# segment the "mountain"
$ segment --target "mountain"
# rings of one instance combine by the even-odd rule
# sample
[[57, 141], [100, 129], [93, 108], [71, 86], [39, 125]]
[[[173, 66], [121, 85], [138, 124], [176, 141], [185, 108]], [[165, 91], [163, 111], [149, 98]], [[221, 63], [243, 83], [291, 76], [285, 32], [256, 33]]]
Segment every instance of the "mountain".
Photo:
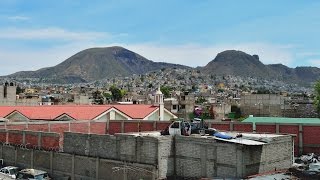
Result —
[[159, 62], [154, 62], [143, 57], [127, 49], [121, 47], [113, 46], [115, 47], [97, 48], [92, 48], [84, 50], [72, 56], [61, 63], [53, 67], [43, 68], [36, 71], [23, 71], [19, 72], [9, 75], [9, 77], [18, 78], [26, 77], [29, 78], [40, 78], [44, 77], [51, 82], [60, 83], [72, 83], [85, 82], [97, 80], [105, 78], [109, 78], [119, 76], [129, 76], [133, 74], [143, 74], [150, 71], [159, 70], [163, 68], [181, 68], [185, 69], [190, 67], [174, 64]]
[[290, 68], [286, 66], [281, 64], [277, 64], [265, 65], [260, 61], [258, 55], [250, 55], [246, 53], [241, 51], [231, 50], [227, 50], [220, 53], [211, 61], [205, 66], [201, 70], [206, 73], [210, 74], [219, 75], [230, 75], [246, 77], [256, 77], [264, 79], [271, 79], [278, 80], [290, 83], [300, 83], [307, 84], [315, 81], [320, 78], [320, 69], [315, 67], [304, 67]]
[[[53, 67], [42, 68], [36, 71], [23, 71], [12, 74], [7, 77], [24, 79], [22, 78], [38, 78], [40, 82], [59, 83], [73, 83], [88, 82], [101, 79], [119, 76], [129, 76], [133, 74], [143, 74], [147, 72], [159, 70], [163, 68], [170, 68], [191, 69], [190, 67], [174, 64], [159, 62], [154, 62], [145, 58], [140, 55], [121, 47], [113, 46], [115, 47], [97, 48], [92, 48], [84, 50], [72, 56], [61, 63]], [[261, 62], [258, 55], [250, 55], [241, 51], [231, 50], [227, 50], [217, 54], [217, 56], [205, 66], [195, 68], [206, 74], [221, 75], [229, 75], [247, 77], [257, 77], [263, 79], [279, 80], [289, 83], [297, 83], [305, 85], [309, 85], [320, 78], [320, 69], [315, 67], [302, 67], [290, 68], [281, 64], [276, 64], [266, 65]]]
[[217, 54], [217, 55], [214, 60], [213, 60], [206, 65], [203, 69], [204, 72], [217, 75], [227, 75], [244, 76], [263, 77], [267, 77], [274, 76], [274, 72], [272, 71], [266, 66], [261, 62], [260, 63], [259, 58], [256, 54], [252, 56], [241, 51], [232, 50], [228, 50]]

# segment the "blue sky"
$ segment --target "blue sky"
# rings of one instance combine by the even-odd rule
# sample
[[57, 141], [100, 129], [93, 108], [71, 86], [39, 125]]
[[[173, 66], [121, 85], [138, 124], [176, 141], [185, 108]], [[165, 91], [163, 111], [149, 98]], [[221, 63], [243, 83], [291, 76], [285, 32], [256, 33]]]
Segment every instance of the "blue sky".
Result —
[[215, 57], [217, 53], [229, 49], [241, 50], [250, 54], [258, 54], [262, 62], [266, 64], [282, 63], [290, 67], [303, 66], [313, 66], [320, 67], [320, 1], [306, 0], [302, 1], [286, 0], [245, 0], [241, 1], [233, 0], [220, 1], [216, 0], [92, 0], [61, 0], [0, 0], [0, 55], [1, 67], [0, 76], [23, 70], [36, 70], [40, 68], [56, 65], [77, 52], [81, 50], [93, 47], [103, 47], [119, 45], [134, 51], [151, 60], [182, 64], [194, 67], [205, 65]]

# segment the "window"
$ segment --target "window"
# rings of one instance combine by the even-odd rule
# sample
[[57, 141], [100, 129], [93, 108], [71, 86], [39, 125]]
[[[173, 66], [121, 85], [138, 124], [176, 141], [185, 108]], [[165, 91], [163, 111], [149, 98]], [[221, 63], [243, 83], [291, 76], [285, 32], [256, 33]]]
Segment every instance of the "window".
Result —
[[18, 173], [18, 169], [16, 168], [12, 168], [14, 169], [10, 169], [9, 172], [11, 175], [16, 174]]
[[172, 124], [171, 127], [172, 128], [179, 128], [179, 123], [181, 122], [176, 122]]
[[177, 108], [177, 105], [173, 105], [172, 108], [174, 110], [178, 109]]
[[185, 109], [185, 105], [181, 105], [181, 109]]

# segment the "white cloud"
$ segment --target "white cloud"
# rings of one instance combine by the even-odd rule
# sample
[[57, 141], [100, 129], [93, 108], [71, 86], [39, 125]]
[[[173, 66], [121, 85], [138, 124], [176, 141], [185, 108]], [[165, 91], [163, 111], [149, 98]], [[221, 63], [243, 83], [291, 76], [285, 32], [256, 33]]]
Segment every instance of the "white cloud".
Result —
[[293, 61], [293, 57], [294, 55], [291, 50], [291, 46], [287, 45], [278, 45], [259, 43], [246, 43], [242, 44], [222, 44], [207, 46], [192, 44], [173, 46], [169, 46], [149, 44], [136, 44], [120, 45], [126, 47], [131, 50], [136, 52], [149, 59], [156, 61], [162, 61], [174, 63], [182, 64], [195, 67], [198, 66], [203, 66], [215, 58], [218, 53], [227, 50], [240, 50], [252, 55], [255, 54], [259, 55], [261, 61], [265, 64], [270, 64], [281, 63], [290, 66]]
[[111, 36], [110, 34], [101, 32], [77, 32], [69, 31], [65, 29], [54, 27], [49, 27], [51, 28], [30, 29], [13, 28], [1, 29], [0, 32], [0, 39], [4, 39], [23, 40], [61, 40], [78, 41], [89, 40], [93, 40], [101, 38], [110, 38]]
[[315, 56], [319, 56], [320, 54], [319, 52], [301, 52], [296, 54], [297, 56], [298, 57], [302, 57], [302, 58], [306, 57]]
[[309, 64], [311, 64], [313, 66], [320, 67], [320, 59], [310, 59], [312, 60], [308, 60]]
[[66, 59], [78, 52], [87, 48], [92, 47], [92, 46], [79, 43], [73, 43], [75, 44], [70, 44], [62, 46], [51, 48], [44, 49], [40, 50], [36, 49], [16, 49], [0, 48], [0, 61], [3, 67], [0, 73], [0, 75], [6, 75], [20, 71], [28, 71], [33, 70], [31, 71], [37, 70], [41, 68], [54, 66], [62, 62]]
[[13, 21], [26, 21], [30, 20], [30, 17], [26, 16], [10, 16], [6, 18]]

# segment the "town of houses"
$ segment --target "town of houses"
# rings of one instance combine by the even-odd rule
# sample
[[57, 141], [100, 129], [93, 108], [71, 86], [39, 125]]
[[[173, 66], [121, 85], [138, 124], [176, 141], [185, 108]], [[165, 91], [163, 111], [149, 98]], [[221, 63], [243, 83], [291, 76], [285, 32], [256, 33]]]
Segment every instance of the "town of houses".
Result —
[[[238, 111], [237, 118], [244, 117], [249, 115], [260, 116], [312, 117], [317, 117], [316, 113], [312, 105], [312, 88], [303, 87], [296, 84], [286, 84], [280, 81], [273, 80], [266, 80], [255, 78], [248, 78], [229, 76], [217, 76], [202, 74], [199, 70], [177, 69], [161, 69], [161, 70], [148, 73], [141, 75], [134, 75], [130, 77], [118, 77], [96, 81], [89, 83], [57, 85], [38, 82], [34, 79], [21, 81], [10, 79], [3, 79], [3, 84], [1, 88], [6, 88], [7, 95], [1, 95], [0, 100], [0, 105], [11, 105], [30, 106], [39, 105], [79, 105], [102, 104], [153, 104], [156, 91], [159, 85], [164, 94], [164, 104], [167, 109], [178, 117], [187, 119], [191, 118], [195, 108], [200, 108], [203, 112], [205, 119], [228, 120], [231, 112]], [[119, 91], [119, 95], [116, 99], [110, 89], [112, 87]]]

